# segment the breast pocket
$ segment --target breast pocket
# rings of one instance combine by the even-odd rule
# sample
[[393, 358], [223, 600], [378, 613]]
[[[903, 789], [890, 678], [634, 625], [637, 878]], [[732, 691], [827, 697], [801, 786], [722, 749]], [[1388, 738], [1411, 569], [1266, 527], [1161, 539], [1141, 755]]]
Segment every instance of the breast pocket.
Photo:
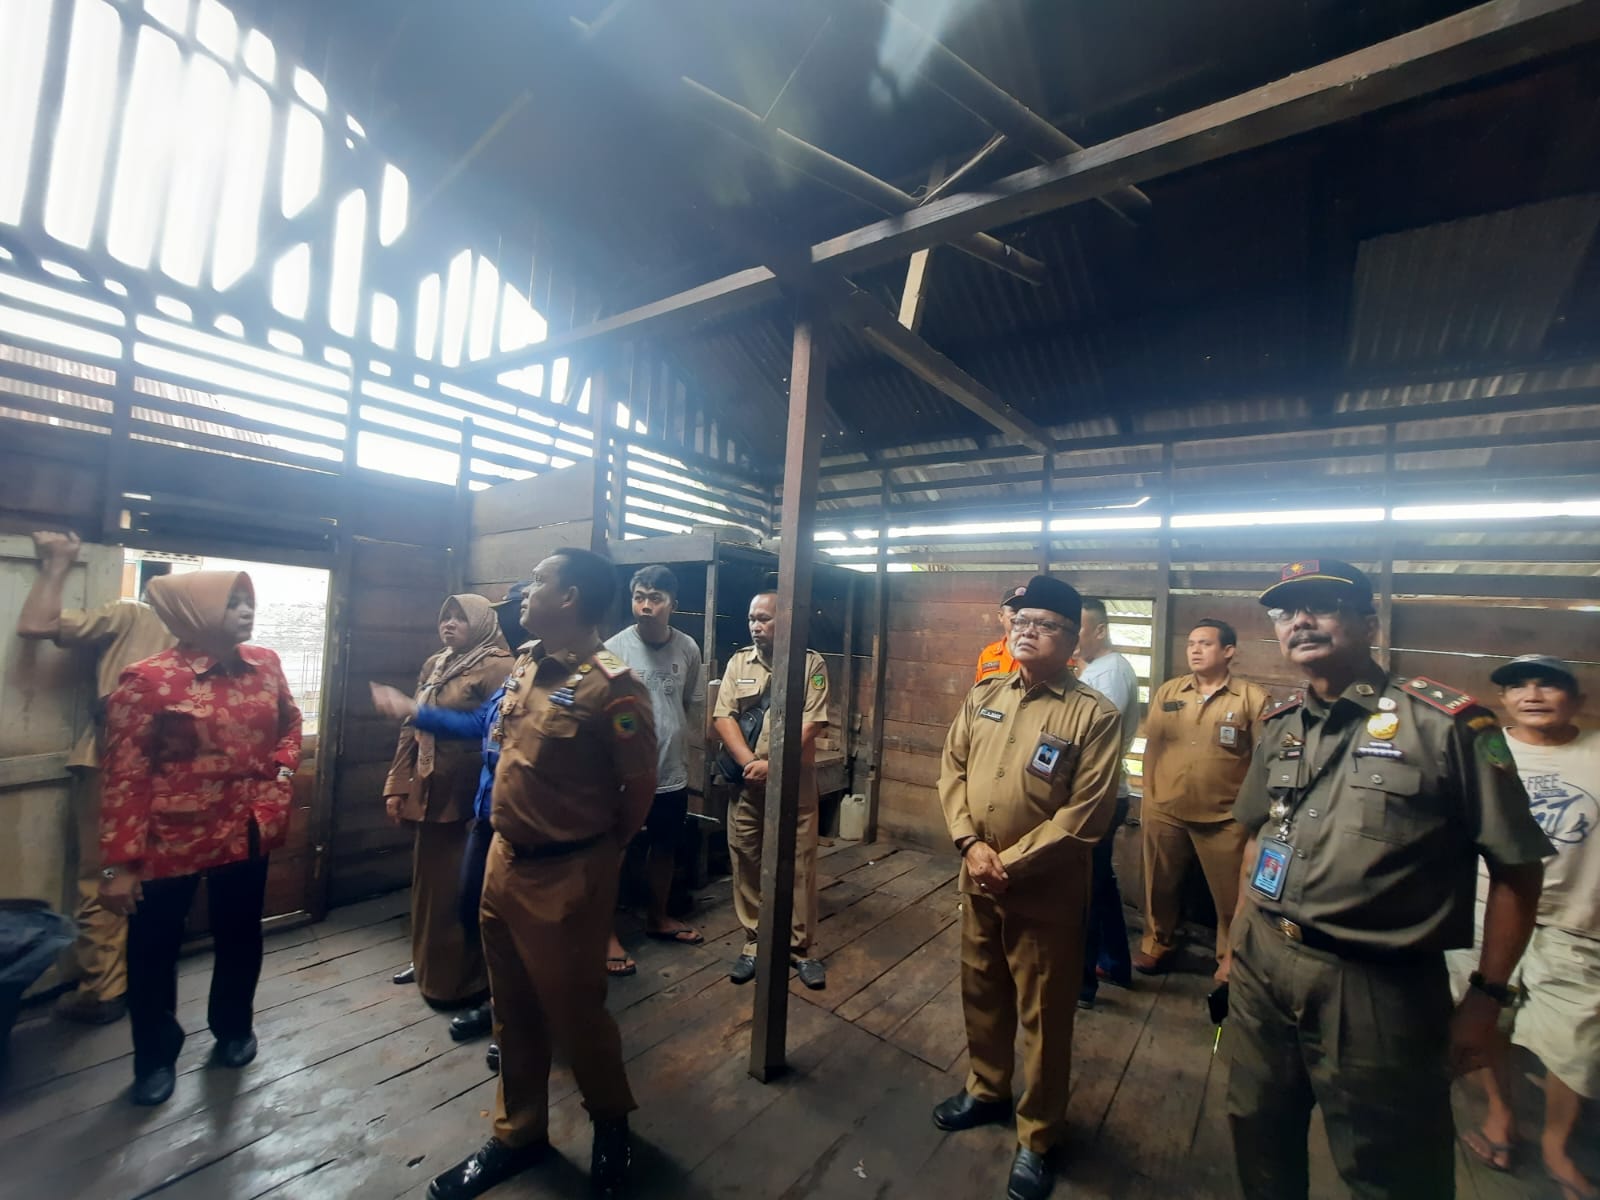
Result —
[[742, 713], [757, 705], [762, 700], [763, 688], [758, 683], [741, 683], [735, 685], [732, 694], [731, 704], [735, 711]]
[[1357, 759], [1355, 775], [1348, 792], [1358, 808], [1356, 828], [1363, 836], [1397, 844], [1410, 842], [1430, 832], [1442, 823], [1444, 816], [1430, 795], [1424, 793], [1422, 771], [1415, 765], [1378, 759]]

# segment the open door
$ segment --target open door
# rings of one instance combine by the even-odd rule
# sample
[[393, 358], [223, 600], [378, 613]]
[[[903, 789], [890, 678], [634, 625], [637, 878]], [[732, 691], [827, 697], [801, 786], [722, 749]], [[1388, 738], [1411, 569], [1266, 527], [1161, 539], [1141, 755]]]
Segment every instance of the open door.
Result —
[[[25, 641], [14, 635], [22, 605], [38, 573], [30, 537], [0, 534], [0, 714], [0, 869], [0, 893], [9, 898], [39, 899], [68, 914], [75, 910], [77, 839], [72, 804], [73, 781], [65, 765], [71, 747], [92, 718], [93, 664], [46, 641]], [[121, 547], [85, 544], [65, 586], [65, 607], [93, 607], [116, 599], [120, 595], [123, 555]]]

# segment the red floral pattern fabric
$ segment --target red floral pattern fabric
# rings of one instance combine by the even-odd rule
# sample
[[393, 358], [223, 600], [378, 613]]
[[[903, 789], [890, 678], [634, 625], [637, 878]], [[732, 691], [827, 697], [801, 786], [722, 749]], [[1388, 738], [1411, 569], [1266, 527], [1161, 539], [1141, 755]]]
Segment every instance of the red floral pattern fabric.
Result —
[[298, 769], [301, 744], [301, 713], [290, 694], [277, 654], [261, 646], [241, 645], [241, 662], [230, 669], [205, 653], [180, 645], [129, 667], [107, 702], [102, 786], [101, 861], [137, 870], [146, 880], [188, 874], [249, 858], [249, 822], [256, 821], [263, 853], [284, 843], [291, 797], [291, 782], [278, 780], [279, 768]]

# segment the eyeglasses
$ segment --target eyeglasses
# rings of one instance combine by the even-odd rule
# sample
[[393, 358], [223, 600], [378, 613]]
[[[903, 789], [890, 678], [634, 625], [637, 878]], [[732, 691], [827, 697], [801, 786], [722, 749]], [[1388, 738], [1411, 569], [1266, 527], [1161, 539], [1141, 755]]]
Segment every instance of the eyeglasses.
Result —
[[1316, 601], [1308, 601], [1300, 604], [1293, 608], [1269, 608], [1267, 615], [1275, 625], [1286, 625], [1291, 623], [1299, 613], [1303, 612], [1314, 619], [1321, 619], [1353, 611], [1346, 602], [1338, 599]]
[[1010, 619], [1010, 629], [1015, 632], [1026, 632], [1034, 630], [1053, 636], [1059, 636], [1067, 630], [1067, 626], [1061, 623], [1053, 621], [1016, 617]]

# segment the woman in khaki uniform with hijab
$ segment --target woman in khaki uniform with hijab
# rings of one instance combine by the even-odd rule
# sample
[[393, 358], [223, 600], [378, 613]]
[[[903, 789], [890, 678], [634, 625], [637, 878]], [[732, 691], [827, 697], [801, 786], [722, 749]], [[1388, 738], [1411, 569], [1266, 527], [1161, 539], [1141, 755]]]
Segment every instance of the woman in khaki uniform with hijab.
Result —
[[[409, 823], [414, 831], [411, 922], [414, 965], [395, 977], [396, 983], [416, 982], [425, 1000], [444, 1008], [479, 1001], [487, 992], [487, 976], [480, 948], [466, 944], [458, 914], [460, 866], [481, 768], [481, 751], [475, 743], [457, 741], [439, 742], [407, 721], [401, 729], [394, 761], [385, 786], [386, 811], [392, 821]], [[439, 633], [445, 647], [423, 664], [415, 697], [419, 705], [474, 711], [500, 687], [513, 664], [489, 600], [472, 593], [450, 596], [439, 613]]]

